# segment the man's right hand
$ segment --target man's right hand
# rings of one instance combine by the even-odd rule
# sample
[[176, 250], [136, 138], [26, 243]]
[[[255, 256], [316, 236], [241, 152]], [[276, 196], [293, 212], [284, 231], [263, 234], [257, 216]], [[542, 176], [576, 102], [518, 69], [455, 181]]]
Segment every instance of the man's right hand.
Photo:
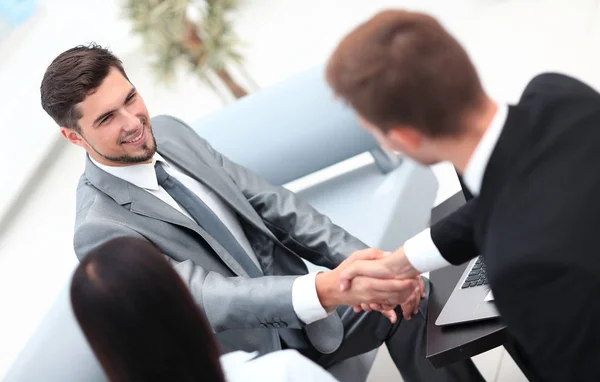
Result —
[[[341, 285], [341, 274], [347, 269], [351, 269], [352, 264], [359, 262], [377, 262], [388, 256], [379, 250], [373, 248], [357, 252], [344, 261], [335, 269], [327, 272], [319, 273], [316, 277], [316, 286], [319, 299], [323, 307], [327, 310], [335, 309], [338, 305], [344, 305], [356, 307], [366, 303], [371, 308], [381, 308], [376, 310], [382, 311], [391, 321], [395, 321], [395, 314], [393, 309], [388, 310], [384, 308], [392, 308], [399, 304], [403, 304], [415, 297], [415, 291], [419, 290], [420, 281], [414, 277], [410, 279], [382, 279], [360, 276], [353, 277], [349, 288], [342, 290]], [[406, 313], [410, 315], [413, 311], [414, 307]]]
[[[408, 300], [400, 304], [403, 316], [405, 320], [410, 320], [412, 315], [418, 313], [420, 305], [421, 298], [423, 298], [425, 289], [423, 280], [419, 275], [416, 279], [419, 286], [414, 291], [412, 296], [410, 296]], [[378, 311], [385, 315], [389, 318], [387, 313], [395, 307], [390, 305], [368, 304], [364, 303], [353, 307], [355, 312], [366, 311], [366, 312], [373, 311]]]

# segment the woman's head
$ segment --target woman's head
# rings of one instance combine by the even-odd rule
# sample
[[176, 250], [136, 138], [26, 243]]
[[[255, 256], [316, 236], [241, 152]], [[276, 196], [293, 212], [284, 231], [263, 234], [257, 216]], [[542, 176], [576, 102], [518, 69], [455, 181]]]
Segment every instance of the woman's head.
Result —
[[110, 241], [90, 252], [77, 268], [73, 276], [71, 287], [71, 301], [75, 315], [89, 343], [111, 381], [161, 381], [168, 380], [189, 381], [209, 380], [224, 381], [219, 362], [219, 356], [213, 334], [203, 314], [196, 304], [183, 281], [155, 246], [146, 241], [133, 238], [119, 238]]

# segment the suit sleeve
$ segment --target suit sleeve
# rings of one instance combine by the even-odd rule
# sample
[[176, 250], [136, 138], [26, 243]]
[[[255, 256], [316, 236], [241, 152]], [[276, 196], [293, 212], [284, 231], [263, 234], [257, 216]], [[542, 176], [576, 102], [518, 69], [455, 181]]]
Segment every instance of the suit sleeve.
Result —
[[293, 283], [297, 276], [265, 276], [257, 278], [233, 277], [227, 277], [215, 272], [208, 272], [188, 259], [179, 263], [169, 257], [168, 259], [189, 287], [195, 300], [203, 309], [214, 331], [219, 332], [232, 329], [242, 329], [286, 327], [300, 329], [305, 326], [298, 318], [294, 311], [290, 297]]
[[478, 198], [474, 198], [450, 215], [440, 221], [431, 227], [431, 238], [443, 258], [449, 263], [455, 265], [461, 264], [479, 255], [478, 251], [474, 238], [474, 228]]
[[[258, 278], [232, 277], [227, 277], [215, 272], [209, 272], [189, 260], [178, 262], [169, 258], [178, 273], [184, 280], [196, 301], [204, 311], [214, 331], [218, 332], [230, 329], [241, 329], [285, 327], [300, 329], [306, 326], [297, 316], [292, 305], [292, 285], [299, 276], [266, 276]], [[110, 221], [98, 219], [94, 219], [86, 222], [77, 228], [75, 235], [75, 251], [79, 259], [83, 259], [93, 248], [109, 240], [119, 237], [130, 237], [142, 239], [147, 239], [132, 228], [125, 225]]]

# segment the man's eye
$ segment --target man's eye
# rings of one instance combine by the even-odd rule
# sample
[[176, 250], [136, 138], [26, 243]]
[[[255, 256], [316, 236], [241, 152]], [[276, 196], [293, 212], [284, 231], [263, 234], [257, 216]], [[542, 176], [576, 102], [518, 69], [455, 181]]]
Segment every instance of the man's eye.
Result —
[[135, 97], [135, 94], [130, 95], [126, 100], [126, 103], [130, 103]]
[[100, 125], [102, 125], [108, 122], [109, 122], [112, 117], [112, 115], [109, 115], [107, 116], [101, 120]]

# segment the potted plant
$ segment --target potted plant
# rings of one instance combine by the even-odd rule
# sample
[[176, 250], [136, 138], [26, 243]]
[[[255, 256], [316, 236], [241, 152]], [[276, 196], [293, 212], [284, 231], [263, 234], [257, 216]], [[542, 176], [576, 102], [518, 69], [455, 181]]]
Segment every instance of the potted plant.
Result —
[[174, 76], [178, 67], [183, 64], [188, 66], [190, 71], [199, 76], [201, 80], [218, 92], [218, 88], [213, 81], [217, 78], [236, 99], [244, 96], [249, 92], [234, 79], [227, 65], [236, 64], [241, 65], [243, 59], [238, 51], [239, 41], [233, 29], [230, 16], [237, 6], [238, 0], [125, 0], [124, 14], [132, 23], [132, 32], [141, 36], [145, 50], [152, 56], [152, 66], [159, 80], [169, 82]]

